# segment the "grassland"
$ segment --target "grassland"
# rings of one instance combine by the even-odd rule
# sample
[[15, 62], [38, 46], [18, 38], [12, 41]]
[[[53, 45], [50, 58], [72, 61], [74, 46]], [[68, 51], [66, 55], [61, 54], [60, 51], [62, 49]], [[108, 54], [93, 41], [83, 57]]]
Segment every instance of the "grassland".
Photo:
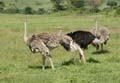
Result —
[[[41, 67], [41, 55], [39, 54], [32, 54], [24, 43], [23, 40], [23, 16], [25, 15], [14, 15], [0, 14], [0, 67], [0, 83], [119, 83], [120, 81], [120, 28], [120, 18], [118, 17], [107, 17], [99, 15], [99, 24], [102, 25], [109, 27], [111, 33], [110, 35], [110, 39], [108, 43], [105, 47], [105, 48], [108, 52], [107, 53], [97, 54], [92, 53], [95, 52], [95, 48], [91, 46], [90, 45], [88, 50], [84, 50], [85, 56], [87, 60], [87, 64], [79, 63], [79, 60], [78, 62], [79, 57], [77, 52], [73, 53], [68, 52], [64, 50], [61, 46], [52, 51], [53, 61], [54, 59], [55, 70], [51, 70], [48, 65], [50, 65], [48, 61], [46, 63], [47, 67], [46, 70], [42, 70]], [[51, 15], [29, 15], [28, 18], [28, 29], [29, 35], [39, 32], [45, 32], [56, 33], [57, 31], [57, 26], [60, 26], [64, 28], [64, 34], [67, 32], [78, 30], [91, 30], [95, 23], [94, 22], [95, 15], [83, 16], [69, 15], [71, 16], [60, 16], [59, 14]]]

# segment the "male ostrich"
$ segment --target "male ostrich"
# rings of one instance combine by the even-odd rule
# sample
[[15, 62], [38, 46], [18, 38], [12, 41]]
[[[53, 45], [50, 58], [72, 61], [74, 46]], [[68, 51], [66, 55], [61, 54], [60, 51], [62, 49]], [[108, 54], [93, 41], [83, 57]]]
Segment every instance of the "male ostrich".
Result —
[[61, 36], [62, 30], [59, 30], [58, 34], [53, 34], [45, 33], [33, 34], [33, 35], [29, 37], [27, 36], [27, 32], [26, 27], [27, 29], [26, 24], [26, 19], [25, 17], [24, 24], [24, 40], [25, 44], [29, 47], [32, 53], [36, 53], [40, 52], [42, 55], [42, 61], [43, 59], [42, 64], [43, 64], [42, 69], [45, 69], [45, 63], [46, 57], [49, 59], [52, 69], [54, 69], [54, 67], [51, 54], [50, 55], [50, 50], [54, 49], [55, 48], [59, 45], [59, 42], [61, 39], [60, 40]]
[[82, 59], [84, 63], [86, 62], [82, 48], [85, 49], [87, 49], [89, 44], [93, 43], [92, 42], [95, 38], [95, 37], [91, 32], [85, 31], [75, 31], [73, 32], [68, 33], [64, 36], [63, 37], [61, 43], [62, 46], [68, 51], [74, 52], [75, 51], [79, 51], [80, 57], [80, 59]]
[[97, 18], [95, 19], [96, 23], [96, 27], [92, 28], [91, 33], [92, 31], [92, 34], [96, 37], [92, 44], [92, 45], [96, 47], [96, 50], [99, 50], [100, 45], [101, 46], [101, 50], [103, 50], [103, 44], [107, 44], [107, 42], [109, 38], [110, 33], [108, 29], [109, 28], [103, 27], [99, 27], [97, 22]]

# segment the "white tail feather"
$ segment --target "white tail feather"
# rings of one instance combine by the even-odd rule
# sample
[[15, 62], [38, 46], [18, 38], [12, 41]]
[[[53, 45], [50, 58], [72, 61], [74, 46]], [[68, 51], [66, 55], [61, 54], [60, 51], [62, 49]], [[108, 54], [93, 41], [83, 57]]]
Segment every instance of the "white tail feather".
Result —
[[96, 37], [93, 41], [94, 44], [100, 44], [104, 42], [98, 39]]

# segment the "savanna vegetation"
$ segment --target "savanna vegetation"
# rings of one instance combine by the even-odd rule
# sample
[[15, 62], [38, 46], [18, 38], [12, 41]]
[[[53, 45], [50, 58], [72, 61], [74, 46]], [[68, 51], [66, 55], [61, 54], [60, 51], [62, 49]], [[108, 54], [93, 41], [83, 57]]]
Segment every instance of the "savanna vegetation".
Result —
[[[0, 83], [119, 83], [120, 81], [120, 46], [120, 19], [119, 14], [116, 14], [116, 10], [119, 9], [119, 0], [106, 0], [104, 1], [100, 4], [96, 6], [100, 11], [98, 12], [88, 12], [88, 8], [92, 8], [93, 4], [94, 3], [89, 3], [89, 6], [87, 5], [88, 3], [85, 2], [80, 5], [79, 4], [73, 1], [79, 1], [81, 2], [85, 0], [65, 0], [63, 1], [67, 1], [67, 3], [61, 2], [62, 0], [60, 0], [60, 6], [66, 9], [56, 9], [55, 4], [56, 4], [55, 0], [4, 0], [0, 0], [0, 48], [1, 46], [0, 53]], [[85, 56], [87, 61], [86, 64], [79, 62], [79, 57], [78, 52], [70, 53], [72, 52], [67, 52], [64, 48], [60, 46], [52, 51], [53, 61], [56, 69], [52, 70], [48, 61], [46, 63], [46, 70], [42, 70], [41, 65], [42, 67], [41, 54], [32, 54], [26, 45], [24, 44], [23, 39], [23, 19], [24, 15], [27, 15], [27, 28], [29, 35], [36, 33], [42, 32], [57, 33], [57, 27], [61, 26], [64, 30], [63, 34], [64, 34], [71, 31], [81, 30], [85, 30], [90, 31], [95, 25], [95, 21], [93, 20], [97, 17], [96, 16], [100, 19], [98, 19], [98, 24], [101, 25], [108, 27], [110, 31], [110, 38], [107, 44], [104, 48], [105, 52], [101, 53], [97, 53], [95, 52], [96, 50], [93, 46], [89, 45], [88, 50], [84, 50]], [[17, 11], [17, 13], [9, 13], [5, 11], [12, 7], [16, 7]], [[111, 5], [111, 1], [115, 1], [114, 6], [113, 3]], [[96, 0], [87, 0], [90, 1], [98, 1]], [[31, 10], [35, 12], [37, 12], [35, 13], [31, 12]], [[15, 6], [13, 6], [13, 3], [15, 3]], [[66, 5], [69, 3], [71, 5]], [[44, 13], [40, 11], [44, 11], [45, 13]], [[26, 11], [28, 12], [23, 12]]]
[[112, 16], [120, 15], [120, 0], [28, 0], [30, 1], [24, 0], [1, 0], [0, 3], [0, 12], [3, 13], [8, 13], [13, 14], [17, 13], [28, 14], [49, 14], [54, 13], [59, 11], [66, 12], [66, 11], [70, 13], [71, 14], [73, 12], [80, 15], [88, 14], [99, 13]]

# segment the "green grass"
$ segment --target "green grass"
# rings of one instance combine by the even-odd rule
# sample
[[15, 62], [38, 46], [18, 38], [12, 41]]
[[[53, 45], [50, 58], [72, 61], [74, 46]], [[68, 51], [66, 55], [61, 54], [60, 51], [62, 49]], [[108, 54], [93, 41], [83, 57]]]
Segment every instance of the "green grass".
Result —
[[[99, 23], [100, 25], [104, 25], [108, 27], [109, 27], [111, 33], [110, 38], [107, 45], [104, 48], [109, 51], [108, 53], [100, 54], [93, 54], [91, 53], [95, 51], [95, 48], [90, 45], [88, 50], [84, 50], [85, 56], [87, 60], [87, 64], [79, 63], [78, 58], [79, 60], [79, 56], [77, 52], [73, 53], [68, 52], [66, 51], [60, 46], [52, 51], [53, 61], [54, 59], [55, 70], [48, 68], [46, 70], [42, 70], [41, 67], [41, 54], [32, 54], [26, 45], [24, 44], [23, 39], [23, 19], [24, 15], [16, 15], [0, 14], [0, 48], [1, 46], [0, 53], [0, 83], [119, 83], [120, 81], [120, 28], [120, 18], [118, 17], [110, 17], [100, 16]], [[87, 16], [78, 16], [74, 15], [64, 16], [56, 16], [59, 14], [55, 14], [53, 15], [29, 15], [28, 18], [28, 28], [29, 35], [39, 32], [44, 32], [57, 33], [57, 27], [60, 26], [65, 29], [64, 30], [64, 34], [67, 32], [78, 30], [91, 30], [95, 23], [93, 21], [96, 16], [95, 15]], [[45, 65], [50, 66], [49, 62], [47, 61]]]

